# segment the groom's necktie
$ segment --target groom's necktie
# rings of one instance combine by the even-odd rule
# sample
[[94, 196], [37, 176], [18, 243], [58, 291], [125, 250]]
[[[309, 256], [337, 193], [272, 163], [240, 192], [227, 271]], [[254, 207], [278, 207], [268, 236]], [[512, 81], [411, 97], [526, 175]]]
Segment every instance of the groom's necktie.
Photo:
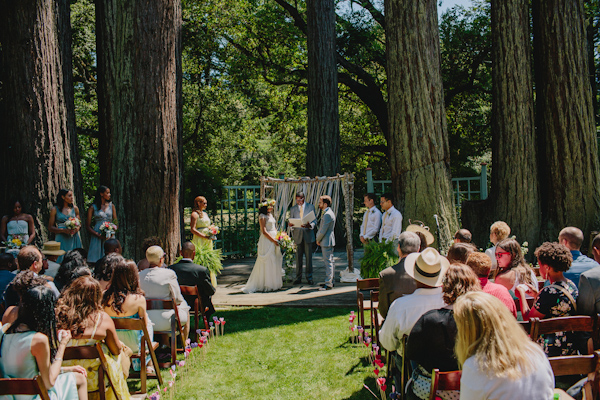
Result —
[[303, 217], [303, 213], [304, 205], [303, 205], [301, 206], [300, 207], [300, 219], [304, 218]]
[[368, 224], [368, 219], [370, 212], [370, 210], [367, 210], [367, 212], [365, 216], [365, 220], [363, 229], [362, 236], [364, 236], [365, 235]]

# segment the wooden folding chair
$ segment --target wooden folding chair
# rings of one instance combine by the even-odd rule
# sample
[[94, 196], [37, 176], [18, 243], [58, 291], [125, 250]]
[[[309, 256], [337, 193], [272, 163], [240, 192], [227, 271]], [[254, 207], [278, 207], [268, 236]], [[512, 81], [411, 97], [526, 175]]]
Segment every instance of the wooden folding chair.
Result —
[[[194, 297], [193, 307], [192, 307], [194, 315], [194, 327], [193, 334], [197, 341], [197, 332], [199, 324], [200, 318], [201, 317], [203, 321], [204, 325], [204, 329], [210, 329], [209, 324], [206, 317], [206, 312], [208, 311], [208, 307], [203, 306], [198, 287], [197, 286], [193, 286], [179, 285], [183, 296]], [[189, 304], [191, 306], [193, 305]]]
[[[143, 317], [139, 318], [119, 318], [113, 319], [113, 321], [117, 330], [122, 330], [143, 331], [139, 351], [130, 357], [140, 359], [140, 372], [134, 372], [130, 373], [129, 378], [140, 379], [141, 383], [141, 389], [138, 393], [147, 394], [146, 378], [158, 379], [159, 385], [163, 387], [163, 381], [155, 351], [158, 346], [158, 343], [153, 343], [147, 330], [147, 321], [144, 315], [144, 311], [140, 309], [137, 314]], [[146, 348], [149, 353], [156, 373], [155, 375], [148, 375], [146, 369]]]
[[371, 305], [370, 309], [371, 323], [371, 336], [373, 340], [373, 343], [377, 343], [379, 346], [378, 335], [379, 329], [383, 322], [383, 317], [379, 314], [377, 306], [378, 305], [379, 291], [371, 290], [370, 293]]
[[[154, 331], [154, 335], [167, 335], [170, 337], [171, 349], [171, 355], [172, 363], [175, 364], [177, 351], [183, 351], [183, 346], [185, 346], [185, 339], [183, 335], [183, 330], [176, 302], [172, 299], [167, 300], [159, 299], [147, 299], [146, 302], [147, 306], [147, 310], [166, 310], [170, 309], [174, 310], [174, 318], [171, 318], [171, 329], [168, 331]], [[178, 349], [177, 346], [177, 335], [180, 335], [182, 344], [182, 348]]]
[[356, 280], [357, 286], [356, 292], [357, 294], [357, 303], [358, 311], [359, 325], [366, 329], [372, 327], [369, 325], [365, 326], [364, 310], [365, 308], [370, 309], [372, 300], [364, 300], [364, 295], [363, 291], [378, 290], [379, 288], [379, 278], [369, 278], [369, 279]]
[[48, 392], [41, 377], [38, 375], [31, 379], [15, 378], [6, 378], [0, 379], [0, 395], [39, 395], [41, 400], [50, 400]]
[[600, 380], [599, 368], [600, 368], [600, 351], [595, 351], [594, 353], [589, 355], [571, 356], [550, 357], [549, 361], [555, 376], [576, 375], [587, 375], [588, 379], [583, 388], [586, 399], [598, 399]]
[[431, 382], [431, 386], [429, 400], [436, 400], [437, 391], [441, 390], [450, 391], [460, 391], [460, 383], [462, 371], [454, 371], [442, 372], [438, 369], [434, 369], [432, 375]]
[[529, 336], [531, 336], [532, 327], [534, 323], [535, 320], [537, 320], [537, 318], [532, 318], [528, 321], [517, 321], [520, 326], [524, 329], [525, 333]]
[[599, 348], [599, 332], [598, 319], [600, 316], [597, 315], [593, 317], [587, 316], [576, 316], [560, 317], [545, 319], [539, 319], [532, 325], [531, 338], [533, 341], [537, 341], [542, 334], [554, 333], [563, 331], [584, 332], [590, 332], [592, 336], [587, 344], [587, 353], [592, 354], [595, 349]]
[[63, 360], [97, 359], [101, 362], [98, 368], [98, 391], [101, 400], [106, 400], [106, 387], [104, 383], [106, 378], [108, 381], [110, 389], [112, 389], [116, 399], [120, 400], [120, 397], [114, 385], [108, 372], [108, 366], [106, 358], [101, 346], [101, 343], [96, 343], [96, 346], [82, 346], [68, 347], [66, 348], [63, 356]]

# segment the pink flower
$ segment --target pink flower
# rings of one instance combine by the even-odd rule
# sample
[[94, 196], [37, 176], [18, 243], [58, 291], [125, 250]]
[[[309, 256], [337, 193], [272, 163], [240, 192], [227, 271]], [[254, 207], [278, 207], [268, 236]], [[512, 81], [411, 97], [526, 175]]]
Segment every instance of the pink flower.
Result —
[[181, 368], [182, 367], [185, 365], [185, 361], [179, 361], [178, 364]]
[[214, 322], [216, 323], [215, 324], [218, 326], [219, 326], [221, 322], [218, 320]]
[[375, 368], [373, 372], [374, 372], [377, 377], [379, 373], [379, 369], [377, 368]]
[[224, 320], [224, 317], [221, 317], [219, 318], [220, 322], [224, 322], [225, 318]]
[[385, 377], [380, 377], [376, 379], [378, 386], [380, 386], [385, 385], [386, 379]]
[[191, 341], [192, 340], [188, 338], [187, 340], [186, 338], [186, 344], [189, 345], [190, 345]]
[[172, 387], [174, 383], [173, 381], [169, 381], [168, 385], [169, 383], [169, 387]]

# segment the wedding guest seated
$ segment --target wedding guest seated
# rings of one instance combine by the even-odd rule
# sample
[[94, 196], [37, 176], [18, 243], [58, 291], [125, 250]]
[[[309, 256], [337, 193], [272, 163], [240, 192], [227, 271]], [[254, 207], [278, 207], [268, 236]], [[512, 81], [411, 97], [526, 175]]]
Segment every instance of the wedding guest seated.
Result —
[[453, 243], [448, 250], [447, 258], [450, 263], [456, 263], [465, 264], [470, 254], [478, 250], [473, 244], [467, 243], [457, 242], [459, 243]]
[[[70, 332], [61, 330], [60, 341], [56, 329], [56, 324], [54, 308], [55, 304], [54, 295], [50, 289], [41, 285], [26, 290], [21, 298], [16, 319], [13, 324], [5, 324], [0, 331], [0, 370], [2, 378], [33, 378], [40, 375], [51, 399], [83, 400], [87, 399], [86, 376], [87, 372], [82, 366], [73, 366], [61, 368], [61, 362], [67, 343], [71, 337]], [[17, 396], [14, 398], [33, 398], [33, 396]]]
[[510, 234], [511, 230], [509, 226], [505, 222], [501, 221], [497, 221], [491, 225], [490, 230], [490, 241], [493, 245], [492, 247], [487, 249], [485, 253], [491, 259], [492, 263], [492, 272], [497, 268], [497, 262], [495, 254], [495, 250], [497, 243], [506, 239]]
[[[97, 281], [92, 276], [82, 276], [66, 287], [59, 300], [56, 308], [57, 324], [59, 328], [70, 331], [72, 336], [67, 346], [93, 346], [100, 341], [108, 364], [108, 373], [121, 399], [131, 399], [119, 357], [126, 357], [125, 348], [118, 338], [114, 324], [109, 315], [102, 310], [101, 300], [102, 292]], [[98, 391], [98, 368], [100, 364], [99, 359], [90, 359], [86, 360], [63, 360], [63, 366], [69, 366], [80, 365], [88, 371], [87, 380], [87, 392]]]
[[[17, 257], [19, 269], [21, 271], [31, 270], [34, 274], [38, 275], [41, 271], [43, 267], [43, 258], [41, 252], [34, 246], [26, 246], [21, 249]], [[4, 296], [5, 306], [6, 308], [18, 305], [19, 301], [18, 294], [10, 283], [6, 289]], [[53, 282], [46, 281], [46, 286], [50, 288], [54, 294], [57, 299], [60, 294]]]
[[[573, 282], [564, 276], [564, 272], [568, 270], [572, 262], [572, 255], [568, 248], [562, 244], [546, 242], [536, 249], [535, 254], [539, 264], [542, 277], [548, 280], [551, 284], [544, 287], [539, 293], [532, 308], [527, 313], [522, 311], [523, 319], [528, 320], [534, 317], [541, 319], [576, 315], [576, 300], [578, 296], [578, 289]], [[546, 354], [550, 357], [576, 354], [580, 344], [577, 340], [578, 336], [572, 332], [557, 332], [557, 333], [541, 335], [540, 341]]]
[[579, 285], [580, 275], [584, 272], [596, 267], [600, 266], [596, 261], [582, 254], [580, 250], [584, 240], [583, 232], [579, 228], [573, 227], [566, 227], [560, 231], [558, 238], [558, 242], [566, 246], [570, 250], [573, 260], [570, 268], [564, 273], [565, 277], [573, 282], [577, 286]]
[[60, 267], [60, 265], [57, 261], [58, 258], [66, 253], [65, 251], [60, 249], [60, 242], [52, 241], [44, 243], [41, 252], [45, 257], [47, 261], [47, 268], [43, 272], [44, 275], [54, 279]]
[[39, 286], [46, 286], [47, 281], [30, 270], [24, 271], [17, 274], [10, 285], [14, 292], [17, 299], [17, 305], [12, 305], [7, 307], [2, 318], [2, 324], [13, 323], [16, 319], [18, 315], [18, 306], [25, 292], [34, 287]]
[[395, 299], [389, 310], [388, 315], [379, 333], [379, 339], [383, 347], [389, 351], [397, 351], [396, 358], [396, 365], [402, 365], [399, 358], [403, 356], [402, 339], [404, 335], [408, 335], [419, 318], [427, 311], [445, 306], [442, 296], [442, 279], [449, 265], [447, 259], [439, 254], [434, 248], [427, 248], [421, 253], [412, 253], [407, 256], [405, 262], [405, 272], [416, 281], [417, 288], [414, 293]]
[[54, 283], [61, 292], [68, 282], [72, 282], [73, 278], [73, 273], [77, 268], [82, 267], [87, 267], [87, 263], [81, 253], [76, 250], [71, 250], [64, 256], [59, 269], [54, 279]]
[[[152, 236], [147, 238], [143, 240], [142, 245], [143, 254], [145, 254], [148, 248], [152, 246], [162, 246], [162, 244], [160, 238], [156, 236]], [[139, 271], [142, 271], [148, 268], [149, 266], [147, 258], [143, 258], [143, 259], [139, 261], [137, 265]]]
[[[177, 304], [179, 317], [182, 325], [184, 337], [187, 339], [189, 332], [189, 312], [190, 308], [181, 293], [180, 287], [178, 283], [176, 273], [172, 270], [163, 267], [165, 254], [163, 250], [160, 246], [150, 246], [145, 253], [150, 267], [144, 270], [139, 273], [140, 287], [145, 293], [146, 299], [159, 299], [166, 300], [173, 299]], [[148, 315], [154, 324], [154, 331], [170, 331], [171, 322], [171, 318], [174, 318], [174, 311], [166, 310], [148, 310]]]
[[117, 239], [113, 238], [112, 238], [105, 241], [103, 247], [104, 251], [104, 255], [109, 255], [107, 254], [115, 253], [122, 254], [122, 248], [120, 243]]
[[[498, 268], [493, 273], [494, 282], [500, 284], [510, 290], [518, 297], [524, 299], [526, 292], [531, 295], [536, 295], [538, 291], [537, 277], [531, 267], [525, 262], [521, 248], [518, 242], [513, 239], [505, 239], [497, 244], [495, 249]], [[521, 304], [527, 307], [527, 302], [522, 300]]]
[[490, 259], [486, 254], [479, 252], [472, 252], [467, 259], [467, 264], [475, 273], [477, 275], [484, 292], [492, 295], [500, 300], [509, 310], [516, 319], [517, 317], [517, 311], [515, 302], [507, 288], [503, 286], [490, 281], [488, 278], [492, 264]]
[[14, 257], [9, 253], [2, 253], [0, 256], [0, 298], [3, 298], [5, 290], [10, 283], [15, 277], [15, 274], [13, 273], [15, 265], [14, 264]]
[[460, 400], [507, 399], [547, 400], [553, 398], [554, 376], [549, 361], [539, 346], [531, 341], [504, 305], [496, 298], [489, 294], [475, 291], [465, 294], [458, 298], [454, 306], [454, 316], [457, 327], [457, 341], [455, 350], [458, 362], [462, 369], [460, 392]]
[[118, 253], [114, 252], [106, 255], [97, 261], [95, 265], [94, 270], [93, 276], [99, 282], [102, 289], [104, 291], [106, 290], [111, 280], [112, 274], [116, 265], [125, 259]]
[[[212, 286], [208, 269], [204, 266], [197, 265], [193, 261], [195, 257], [195, 245], [191, 242], [185, 242], [182, 246], [180, 253], [182, 259], [177, 263], [168, 267], [176, 273], [179, 285], [190, 286], [197, 286], [199, 291], [203, 307], [208, 307], [208, 311], [200, 310], [208, 319], [215, 311], [211, 298], [216, 289]], [[183, 296], [189, 306], [193, 305], [195, 300], [194, 296]]]
[[454, 238], [454, 242], [457, 243], [471, 243], [472, 238], [472, 234], [469, 230], [462, 228], [464, 229], [460, 229], [455, 233]]
[[[579, 314], [588, 315], [594, 315], [600, 313], [600, 267], [596, 267], [581, 273], [579, 280], [579, 296], [577, 300], [577, 306]], [[592, 245], [592, 250], [595, 262], [600, 262], [600, 233], [594, 237]]]
[[417, 289], [416, 281], [406, 273], [404, 264], [406, 258], [409, 254], [418, 252], [420, 244], [420, 238], [413, 232], [409, 232], [405, 231], [400, 234], [398, 241], [398, 252], [400, 259], [396, 265], [387, 268], [380, 272], [379, 277], [379, 302], [378, 309], [380, 314], [386, 319], [388, 312], [391, 303], [399, 297], [413, 293]]
[[[407, 343], [406, 356], [414, 365], [412, 376], [407, 392], [408, 399], [429, 399], [432, 371], [436, 368], [442, 371], [453, 371], [459, 368], [455, 357], [454, 350], [456, 338], [456, 325], [453, 314], [453, 305], [459, 296], [472, 291], [480, 291], [481, 287], [478, 279], [474, 272], [466, 265], [457, 263], [450, 265], [442, 280], [443, 299], [447, 306], [442, 308], [429, 311], [422, 315], [411, 330]], [[484, 257], [488, 258], [485, 254], [481, 253]]]
[[[126, 318], [141, 318], [140, 310], [148, 323], [147, 328], [150, 335], [151, 342], [153, 338], [152, 334], [153, 330], [152, 324], [146, 313], [146, 300], [144, 296], [144, 291], [140, 289], [138, 271], [135, 262], [125, 259], [119, 255], [111, 254], [108, 257], [115, 260], [109, 287], [103, 294], [102, 303], [105, 312], [113, 319]], [[137, 353], [139, 351], [143, 331], [117, 330], [117, 334], [121, 342]], [[140, 371], [141, 364], [139, 359], [133, 359], [132, 363], [134, 371]], [[147, 357], [146, 364], [151, 360]]]

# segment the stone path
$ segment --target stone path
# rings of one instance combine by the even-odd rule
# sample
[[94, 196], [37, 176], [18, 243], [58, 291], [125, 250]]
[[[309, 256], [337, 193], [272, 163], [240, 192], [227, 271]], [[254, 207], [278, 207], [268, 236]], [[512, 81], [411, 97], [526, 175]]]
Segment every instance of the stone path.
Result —
[[[218, 278], [218, 285], [217, 292], [212, 298], [215, 307], [242, 306], [274, 306], [297, 307], [351, 307], [356, 305], [356, 283], [339, 283], [340, 271], [347, 269], [347, 255], [345, 251], [334, 252], [336, 270], [335, 277], [335, 286], [332, 290], [324, 291], [319, 291], [319, 283], [323, 283], [325, 279], [325, 269], [321, 252], [313, 254], [313, 275], [316, 285], [309, 286], [304, 279], [302, 285], [292, 285], [295, 278], [295, 269], [292, 273], [294, 276], [288, 275], [288, 281], [281, 290], [275, 292], [263, 293], [243, 294], [241, 290], [248, 279], [255, 261], [255, 257], [233, 260], [226, 260], [222, 271]], [[360, 266], [360, 260], [362, 256], [362, 250], [354, 252], [354, 267]]]

